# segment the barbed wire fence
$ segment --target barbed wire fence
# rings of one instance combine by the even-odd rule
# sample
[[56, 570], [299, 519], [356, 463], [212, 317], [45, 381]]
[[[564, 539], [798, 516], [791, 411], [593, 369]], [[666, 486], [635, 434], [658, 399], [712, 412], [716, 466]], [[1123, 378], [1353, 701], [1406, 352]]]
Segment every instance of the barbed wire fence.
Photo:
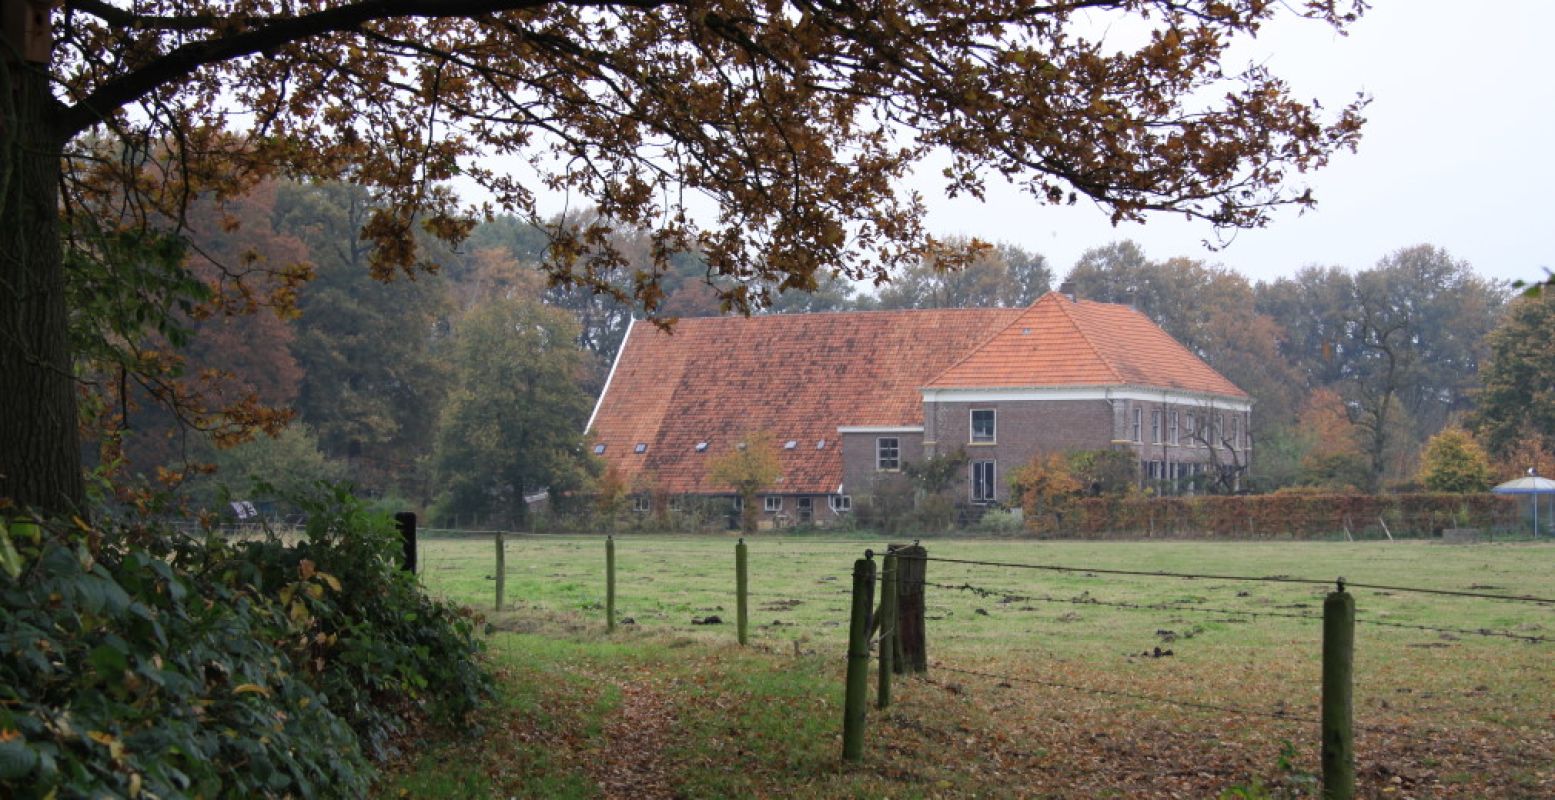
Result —
[[[1255, 623], [1265, 620], [1321, 627], [1321, 691], [1315, 714], [1299, 712], [1302, 704], [1282, 701], [1273, 709], [1087, 684], [1075, 680], [973, 667], [940, 657], [929, 663], [931, 671], [991, 682], [1000, 687], [1031, 686], [1131, 703], [1317, 726], [1324, 798], [1355, 797], [1355, 735], [1356, 731], [1430, 743], [1443, 733], [1442, 729], [1354, 723], [1355, 628], [1432, 633], [1449, 640], [1471, 637], [1541, 648], [1555, 643], [1555, 638], [1503, 627], [1477, 627], [1384, 619], [1375, 611], [1357, 615], [1356, 591], [1370, 591], [1368, 598], [1410, 594], [1453, 602], [1488, 602], [1506, 606], [1555, 608], [1555, 598], [1534, 595], [1347, 581], [1272, 575], [1241, 575], [1137, 570], [1024, 563], [929, 556], [914, 544], [913, 553], [895, 546], [886, 551], [884, 570], [875, 573], [872, 550], [854, 563], [854, 611], [868, 606], [877, 583], [883, 597], [907, 586], [997, 601], [1002, 607], [1029, 611], [1041, 606], [1091, 607], [1153, 615], [1205, 615], [1213, 621]], [[1093, 596], [1089, 589], [1069, 595], [990, 587], [965, 576], [940, 581], [904, 577], [893, 562], [916, 562], [919, 569], [931, 564], [981, 571], [1038, 572], [1107, 580], [1160, 581], [1214, 581], [1226, 585], [1272, 584], [1323, 591], [1323, 613], [1208, 605], [1196, 596], [1193, 602], [1142, 602]], [[856, 760], [861, 757], [866, 701], [858, 675], [872, 644], [866, 635], [862, 640], [850, 636], [843, 735], [843, 759]], [[874, 642], [880, 655], [879, 707], [890, 705], [890, 674], [902, 674], [900, 643], [894, 642], [895, 631], [911, 623], [899, 619]], [[860, 621], [854, 618], [849, 631], [860, 631]], [[1157, 634], [1175, 635], [1173, 631], [1157, 630]], [[987, 615], [980, 607], [973, 613]]]

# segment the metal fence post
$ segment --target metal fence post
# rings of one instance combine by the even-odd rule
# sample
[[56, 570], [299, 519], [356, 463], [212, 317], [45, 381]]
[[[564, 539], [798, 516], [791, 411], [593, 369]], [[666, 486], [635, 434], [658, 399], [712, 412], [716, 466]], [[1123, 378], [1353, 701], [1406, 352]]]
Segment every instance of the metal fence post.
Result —
[[843, 757], [844, 761], [855, 761], [861, 758], [867, 706], [869, 656], [868, 635], [871, 597], [875, 572], [872, 551], [866, 551], [865, 558], [856, 561], [854, 567], [844, 710]]
[[1351, 800], [1355, 795], [1353, 720], [1353, 670], [1355, 607], [1354, 596], [1344, 591], [1344, 582], [1341, 577], [1336, 591], [1327, 595], [1324, 603], [1322, 665], [1321, 763], [1323, 780], [1322, 797], [1326, 800]]

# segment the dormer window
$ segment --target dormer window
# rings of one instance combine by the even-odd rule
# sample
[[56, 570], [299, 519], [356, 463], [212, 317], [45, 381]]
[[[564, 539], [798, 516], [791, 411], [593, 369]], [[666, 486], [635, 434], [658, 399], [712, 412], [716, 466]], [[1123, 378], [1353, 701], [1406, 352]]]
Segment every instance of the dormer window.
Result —
[[642, 454], [646, 452], [647, 447], [647, 443], [637, 443], [634, 448], [634, 453], [638, 454]]
[[606, 449], [606, 444], [596, 444], [593, 449], [593, 453], [596, 455], [601, 455], [605, 453]]

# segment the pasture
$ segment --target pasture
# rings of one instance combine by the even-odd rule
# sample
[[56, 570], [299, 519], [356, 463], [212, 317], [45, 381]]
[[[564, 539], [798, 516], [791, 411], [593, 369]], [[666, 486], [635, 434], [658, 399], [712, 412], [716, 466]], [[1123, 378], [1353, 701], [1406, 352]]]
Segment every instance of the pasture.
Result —
[[[490, 724], [515, 727], [504, 759], [467, 742], [434, 763], [464, 763], [472, 797], [488, 791], [523, 796], [898, 796], [1213, 797], [1306, 796], [1315, 791], [1322, 600], [1333, 587], [1257, 579], [1311, 578], [1400, 588], [1350, 588], [1357, 601], [1355, 704], [1357, 768], [1363, 797], [1555, 797], [1555, 693], [1551, 685], [1555, 605], [1416, 592], [1404, 587], [1518, 597], [1555, 595], [1555, 548], [1542, 543], [1447, 545], [1429, 542], [1067, 542], [950, 538], [924, 539], [930, 558], [1077, 568], [1064, 572], [930, 560], [927, 566], [928, 677], [899, 681], [891, 708], [871, 713], [862, 764], [839, 767], [841, 703], [851, 567], [867, 547], [883, 552], [885, 541], [832, 535], [752, 536], [750, 545], [750, 647], [734, 644], [734, 537], [625, 536], [616, 538], [618, 627], [604, 635], [604, 537], [511, 535], [506, 548], [508, 610], [492, 613], [494, 548], [490, 538], [423, 539], [421, 573], [431, 591], [487, 613], [494, 661], [504, 670], [504, 700]], [[1249, 580], [1109, 574], [1105, 570], [1235, 576]], [[430, 775], [412, 764], [402, 777], [412, 789]], [[547, 724], [562, 748], [517, 746], [544, 741]]]

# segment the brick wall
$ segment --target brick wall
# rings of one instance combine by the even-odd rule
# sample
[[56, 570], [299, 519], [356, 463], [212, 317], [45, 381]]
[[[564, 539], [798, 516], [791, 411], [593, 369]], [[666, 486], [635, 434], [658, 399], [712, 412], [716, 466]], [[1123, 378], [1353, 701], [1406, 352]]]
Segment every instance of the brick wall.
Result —
[[878, 478], [893, 478], [900, 473], [882, 472], [876, 468], [876, 442], [881, 436], [898, 438], [901, 463], [922, 460], [924, 452], [922, 432], [905, 433], [842, 433], [841, 438], [845, 493], [856, 496], [870, 493]]

